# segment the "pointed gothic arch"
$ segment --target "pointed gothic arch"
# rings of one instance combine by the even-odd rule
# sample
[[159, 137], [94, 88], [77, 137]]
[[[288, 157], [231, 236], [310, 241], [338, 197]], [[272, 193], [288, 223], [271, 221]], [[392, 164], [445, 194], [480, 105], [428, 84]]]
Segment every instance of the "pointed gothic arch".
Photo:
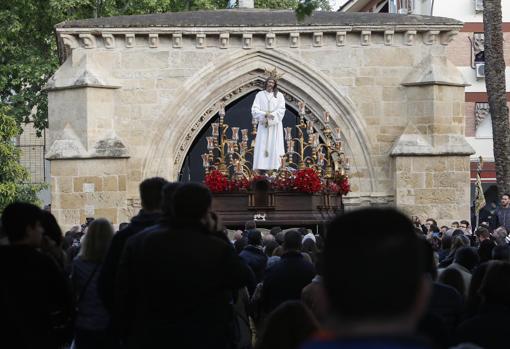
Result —
[[305, 62], [296, 60], [284, 51], [276, 50], [257, 50], [247, 53], [241, 50], [234, 54], [225, 55], [205, 66], [184, 83], [174, 101], [163, 110], [157, 123], [144, 164], [143, 173], [144, 178], [152, 176], [163, 176], [170, 179], [176, 179], [191, 144], [202, 128], [218, 112], [221, 101], [229, 103], [258, 88], [265, 68], [274, 67], [285, 74], [279, 82], [280, 89], [287, 97], [287, 104], [297, 104], [297, 100], [304, 100], [312, 116], [321, 124], [324, 111], [331, 112], [331, 127], [341, 127], [347, 155], [351, 160], [351, 173], [366, 173], [370, 188], [360, 188], [361, 192], [367, 193], [376, 191], [375, 171], [371, 157], [371, 147], [363, 119], [359, 116], [352, 102], [339, 92], [338, 88], [322, 73]]

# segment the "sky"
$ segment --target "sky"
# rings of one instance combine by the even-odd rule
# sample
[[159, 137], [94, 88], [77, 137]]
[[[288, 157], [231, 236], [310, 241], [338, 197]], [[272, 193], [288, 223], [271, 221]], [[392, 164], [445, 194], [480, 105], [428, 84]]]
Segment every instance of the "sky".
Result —
[[347, 1], [349, 0], [329, 0], [330, 4], [331, 4], [332, 10], [336, 11], [337, 9], [338, 11], [339, 7]]

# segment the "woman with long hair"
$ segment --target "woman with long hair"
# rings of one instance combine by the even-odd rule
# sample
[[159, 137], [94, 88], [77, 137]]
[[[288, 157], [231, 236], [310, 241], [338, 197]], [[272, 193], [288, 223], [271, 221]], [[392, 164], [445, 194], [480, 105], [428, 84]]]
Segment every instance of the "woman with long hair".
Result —
[[77, 312], [75, 326], [75, 336], [74, 345], [76, 349], [85, 349], [92, 348], [97, 349], [114, 347], [112, 343], [112, 338], [109, 330], [110, 320], [109, 316], [100, 299], [97, 292], [97, 282], [102, 264], [109, 247], [114, 231], [110, 222], [104, 218], [100, 218], [93, 221], [89, 226], [86, 234], [82, 238], [80, 251], [77, 256], [73, 261], [72, 268], [72, 278], [77, 304]]

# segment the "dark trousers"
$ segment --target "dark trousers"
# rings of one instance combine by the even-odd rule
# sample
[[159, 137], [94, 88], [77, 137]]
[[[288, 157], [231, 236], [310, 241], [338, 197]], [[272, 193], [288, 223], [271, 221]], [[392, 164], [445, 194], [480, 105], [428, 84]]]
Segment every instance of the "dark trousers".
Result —
[[115, 341], [110, 330], [92, 330], [78, 329], [78, 327], [75, 331], [75, 343], [76, 349], [104, 349], [119, 348], [119, 344]]

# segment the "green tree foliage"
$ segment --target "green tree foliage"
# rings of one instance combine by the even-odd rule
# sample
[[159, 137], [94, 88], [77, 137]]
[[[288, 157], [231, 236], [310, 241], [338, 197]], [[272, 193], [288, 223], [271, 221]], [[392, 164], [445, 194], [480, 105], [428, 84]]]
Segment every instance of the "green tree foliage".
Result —
[[[31, 119], [39, 133], [48, 126], [47, 113], [47, 94], [41, 89], [59, 65], [54, 34], [54, 25], [65, 20], [124, 15], [130, 15], [206, 9], [222, 9], [227, 7], [228, 0], [0, 0], [0, 65], [0, 103], [10, 105], [9, 111], [3, 111], [11, 116], [20, 124]], [[294, 9], [299, 19], [303, 18], [315, 9], [330, 10], [328, 0], [255, 0], [255, 6], [259, 8], [286, 9]]]
[[27, 169], [19, 163], [20, 152], [13, 142], [16, 136], [20, 134], [20, 129], [16, 122], [12, 117], [8, 115], [10, 108], [4, 105], [0, 105], [0, 198], [0, 213], [10, 202], [19, 201], [41, 204], [36, 195], [45, 186], [30, 184], [29, 181], [30, 177]]

